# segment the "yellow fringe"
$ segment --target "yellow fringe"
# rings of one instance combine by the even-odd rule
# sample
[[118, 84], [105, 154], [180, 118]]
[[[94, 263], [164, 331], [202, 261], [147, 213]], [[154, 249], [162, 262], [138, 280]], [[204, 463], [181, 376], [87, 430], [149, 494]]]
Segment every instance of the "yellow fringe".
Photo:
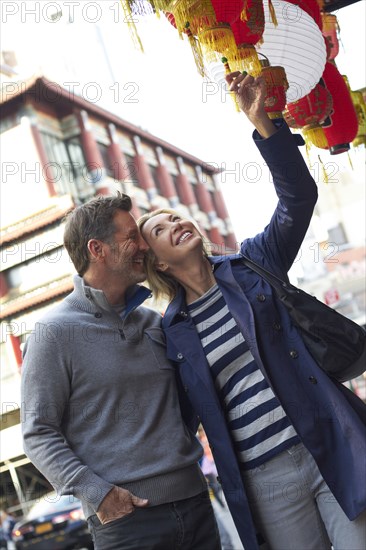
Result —
[[232, 30], [229, 24], [219, 24], [215, 26], [204, 30], [198, 34], [198, 39], [201, 44], [204, 57], [206, 58], [208, 62], [213, 62], [218, 60], [223, 56], [231, 60], [235, 55], [237, 48]]
[[262, 69], [261, 64], [256, 50], [254, 46], [250, 44], [242, 44], [237, 47], [237, 53], [230, 60], [231, 65], [234, 71], [241, 71], [245, 70], [249, 74], [254, 77], [260, 76]]
[[334, 28], [338, 31], [339, 29], [337, 17], [335, 15], [324, 12], [323, 11], [321, 15], [322, 21], [322, 28], [324, 32], [329, 32], [333, 30]]
[[200, 43], [195, 37], [192, 33], [187, 27], [186, 32], [189, 42], [195, 63], [198, 72], [203, 78], [205, 75], [205, 68], [204, 64], [203, 55]]
[[302, 130], [306, 144], [311, 144], [319, 148], [324, 149], [328, 149], [328, 142], [323, 129], [321, 126], [314, 126], [308, 125], [310, 126], [304, 126]]
[[[241, 110], [238, 103], [237, 94], [234, 92], [229, 92], [230, 95], [234, 102], [235, 108], [237, 112], [240, 112]], [[227, 59], [227, 58], [224, 57], [220, 60], [223, 62], [225, 70], [225, 73], [226, 75], [232, 72], [232, 70]]]
[[364, 145], [366, 148], [366, 135], [359, 135], [361, 136], [356, 136], [356, 137], [352, 142], [352, 146], [356, 148], [362, 145]]
[[137, 30], [131, 9], [130, 2], [127, 0], [120, 0], [121, 4], [124, 14], [124, 18], [123, 22], [127, 24], [133, 44], [138, 49], [142, 52], [144, 51], [142, 43], [137, 31]]
[[276, 28], [278, 25], [278, 23], [274, 7], [272, 3], [272, 0], [268, 0], [269, 9], [272, 23]]
[[358, 120], [358, 130], [356, 138], [353, 140], [352, 144], [355, 148], [361, 145], [366, 145], [365, 140], [366, 142], [366, 105], [363, 96], [362, 92], [358, 91], [351, 91], [351, 97], [354, 105]]
[[170, 2], [169, 10], [174, 15], [177, 28], [180, 34], [183, 33], [188, 21], [193, 35], [196, 35], [205, 28], [214, 26], [216, 23], [216, 15], [213, 7], [211, 1], [193, 0], [177, 0]]
[[282, 112], [278, 111], [273, 111], [271, 112], [267, 112], [267, 114], [270, 119], [274, 119], [283, 118], [283, 116]]

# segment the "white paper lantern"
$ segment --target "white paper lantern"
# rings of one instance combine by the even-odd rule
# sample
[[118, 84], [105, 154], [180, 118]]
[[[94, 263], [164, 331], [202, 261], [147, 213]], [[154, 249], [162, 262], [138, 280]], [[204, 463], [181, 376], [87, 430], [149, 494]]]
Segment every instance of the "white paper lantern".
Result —
[[256, 46], [258, 53], [262, 53], [269, 59], [271, 66], [280, 65], [285, 69], [289, 86], [286, 96], [288, 104], [305, 96], [316, 86], [324, 71], [326, 60], [326, 48], [324, 38], [317, 24], [309, 15], [296, 5], [280, 0], [272, 1], [278, 23], [277, 27], [272, 23], [267, 0], [264, 0], [265, 26], [263, 37], [263, 44]]

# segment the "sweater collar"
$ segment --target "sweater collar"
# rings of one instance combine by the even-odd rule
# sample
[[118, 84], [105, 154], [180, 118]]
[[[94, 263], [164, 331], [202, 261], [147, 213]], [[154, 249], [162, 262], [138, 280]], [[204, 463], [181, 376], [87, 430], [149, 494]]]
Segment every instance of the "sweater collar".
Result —
[[[103, 291], [89, 286], [84, 282], [83, 278], [78, 275], [74, 275], [74, 284], [75, 290], [78, 296], [87, 298], [90, 304], [94, 304], [98, 310], [104, 310], [111, 311], [112, 309]], [[141, 285], [134, 285], [128, 289], [126, 293], [126, 303], [125, 316], [131, 311], [143, 303], [147, 298], [151, 296], [151, 291], [147, 288]]]

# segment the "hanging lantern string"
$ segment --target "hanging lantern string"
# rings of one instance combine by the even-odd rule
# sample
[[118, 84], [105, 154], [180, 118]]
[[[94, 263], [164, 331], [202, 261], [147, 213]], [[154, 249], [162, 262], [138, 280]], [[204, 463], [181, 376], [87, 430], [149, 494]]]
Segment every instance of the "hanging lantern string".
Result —
[[348, 160], [352, 171], [354, 170], [354, 169], [351, 157], [349, 153], [349, 151], [347, 151]]
[[274, 26], [277, 27], [278, 25], [278, 23], [274, 6], [273, 5], [272, 0], [268, 0], [269, 12], [270, 12], [271, 20]]
[[136, 48], [142, 52], [144, 52], [143, 46], [140, 38], [137, 31], [133, 14], [131, 9], [131, 5], [129, 0], [120, 0], [124, 15], [123, 22], [127, 24], [130, 35], [133, 43]]
[[206, 72], [204, 64], [203, 55], [200, 43], [197, 39], [192, 33], [190, 27], [190, 23], [186, 21], [185, 28], [185, 34], [187, 35], [188, 39], [194, 59], [196, 67], [200, 75], [203, 77], [205, 76]]
[[327, 173], [323, 162], [320, 156], [321, 155], [318, 155], [318, 159], [320, 164], [322, 168], [323, 177], [324, 183], [328, 184], [329, 182], [328, 174]]

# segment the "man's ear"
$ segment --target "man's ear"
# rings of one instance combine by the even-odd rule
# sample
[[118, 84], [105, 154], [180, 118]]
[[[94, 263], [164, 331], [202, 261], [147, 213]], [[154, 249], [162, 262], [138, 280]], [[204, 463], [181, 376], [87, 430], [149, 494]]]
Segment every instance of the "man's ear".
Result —
[[96, 260], [103, 256], [104, 256], [103, 243], [100, 241], [96, 239], [90, 239], [88, 243], [88, 250], [92, 258]]

